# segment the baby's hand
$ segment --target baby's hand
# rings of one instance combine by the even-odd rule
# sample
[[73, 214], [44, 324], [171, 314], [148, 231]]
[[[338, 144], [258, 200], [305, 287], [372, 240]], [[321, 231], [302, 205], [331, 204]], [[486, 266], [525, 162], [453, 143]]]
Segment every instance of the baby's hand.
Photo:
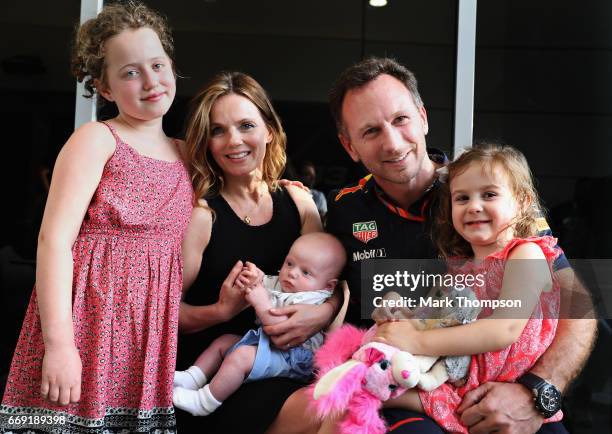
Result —
[[248, 289], [253, 287], [263, 282], [264, 273], [251, 262], [246, 262], [245, 265], [237, 278], [234, 284], [244, 292]]

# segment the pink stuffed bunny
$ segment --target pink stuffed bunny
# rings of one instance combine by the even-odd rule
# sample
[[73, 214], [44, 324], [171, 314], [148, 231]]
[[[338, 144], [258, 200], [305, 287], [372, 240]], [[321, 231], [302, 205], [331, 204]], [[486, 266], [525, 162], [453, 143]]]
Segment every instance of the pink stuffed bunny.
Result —
[[325, 343], [315, 354], [315, 363], [319, 370], [317, 383], [311, 388], [314, 407], [318, 417], [322, 420], [330, 415], [346, 413], [339, 426], [341, 434], [382, 434], [386, 432], [386, 426], [378, 413], [383, 401], [399, 396], [407, 389], [413, 387], [418, 383], [421, 371], [418, 362], [411, 354], [385, 344], [376, 342], [369, 342], [373, 329], [368, 332], [346, 325], [327, 336]]
[[[312, 390], [312, 401], [318, 418], [322, 420], [331, 415], [347, 413], [339, 425], [341, 434], [381, 434], [387, 431], [384, 422], [378, 415], [382, 402], [400, 395], [407, 389], [417, 386], [423, 390], [431, 391], [447, 381], [461, 382], [468, 370], [471, 356], [455, 356], [443, 358], [421, 355], [415, 356], [388, 345], [370, 341], [376, 333], [376, 325], [366, 331], [346, 325], [327, 336], [324, 344], [315, 354], [315, 364], [318, 369], [318, 379]], [[472, 321], [478, 316], [480, 308], [441, 308], [438, 312], [377, 309], [372, 316], [378, 319], [409, 319], [418, 330], [457, 325]], [[433, 299], [454, 298], [459, 293], [466, 297], [475, 298], [473, 291], [467, 289], [462, 292], [453, 288], [442, 290], [434, 287], [429, 294]], [[384, 299], [397, 299], [401, 296], [394, 292], [388, 292]]]

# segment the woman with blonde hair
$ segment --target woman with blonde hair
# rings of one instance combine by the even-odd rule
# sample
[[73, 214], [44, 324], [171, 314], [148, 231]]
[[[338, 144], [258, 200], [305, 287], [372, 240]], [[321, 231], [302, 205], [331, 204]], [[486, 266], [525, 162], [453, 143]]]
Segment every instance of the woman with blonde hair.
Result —
[[[233, 283], [247, 261], [257, 264], [267, 274], [277, 274], [293, 241], [303, 233], [323, 230], [315, 204], [308, 193], [294, 186], [281, 187], [278, 181], [286, 162], [286, 138], [281, 123], [264, 90], [251, 76], [238, 72], [220, 72], [193, 99], [186, 132], [187, 148], [196, 200], [191, 220], [183, 246], [185, 295], [180, 307], [179, 329], [183, 334], [179, 342], [178, 369], [186, 369], [202, 348], [221, 335], [228, 333], [241, 335], [254, 326], [255, 314], [249, 309], [242, 293]], [[227, 400], [219, 411], [204, 419], [190, 420], [185, 413], [179, 413], [179, 426], [190, 433], [189, 425], [201, 432], [263, 432], [272, 421], [288, 395], [302, 385], [287, 379], [270, 379], [245, 385]], [[329, 324], [338, 305], [338, 296], [319, 306], [298, 305], [272, 310], [272, 314], [289, 316], [286, 321], [264, 329], [277, 347], [287, 349], [300, 344], [310, 336]]]

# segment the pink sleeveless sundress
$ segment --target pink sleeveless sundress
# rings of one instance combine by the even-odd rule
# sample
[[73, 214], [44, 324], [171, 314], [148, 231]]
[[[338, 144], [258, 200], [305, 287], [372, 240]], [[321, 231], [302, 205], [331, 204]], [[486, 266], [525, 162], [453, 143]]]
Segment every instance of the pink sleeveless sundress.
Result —
[[74, 268], [72, 298], [75, 341], [82, 363], [81, 400], [63, 407], [52, 405], [40, 396], [41, 372], [44, 350], [36, 293], [32, 294], [13, 359], [0, 411], [0, 432], [105, 433], [175, 433], [176, 427], [172, 399], [172, 379], [175, 367], [179, 305], [182, 287], [182, 267], [181, 242], [191, 215], [193, 193], [188, 171], [182, 161], [171, 162], [145, 157], [121, 140], [110, 125], [106, 124], [116, 139], [116, 149], [106, 165], [72, 249]]
[[[465, 384], [459, 388], [449, 383], [444, 383], [432, 392], [418, 391], [425, 413], [435, 420], [446, 432], [468, 434], [468, 430], [462, 423], [456, 411], [466, 393], [484, 383], [492, 381], [505, 382], [513, 382], [532, 367], [549, 346], [554, 338], [558, 322], [560, 306], [560, 290], [558, 285], [553, 279], [553, 287], [551, 291], [541, 293], [539, 302], [517, 341], [503, 350], [473, 355]], [[486, 276], [485, 285], [473, 288], [478, 299], [498, 300], [503, 279], [506, 262], [511, 251], [514, 247], [527, 242], [536, 243], [541, 248], [552, 271], [553, 262], [563, 252], [556, 245], [558, 240], [549, 236], [512, 239], [502, 250], [489, 256], [479, 265], [468, 264], [461, 269], [462, 273], [482, 274]], [[558, 421], [562, 419], [562, 412], [560, 411], [545, 422]], [[484, 308], [479, 317], [486, 317], [492, 313], [490, 308]]]

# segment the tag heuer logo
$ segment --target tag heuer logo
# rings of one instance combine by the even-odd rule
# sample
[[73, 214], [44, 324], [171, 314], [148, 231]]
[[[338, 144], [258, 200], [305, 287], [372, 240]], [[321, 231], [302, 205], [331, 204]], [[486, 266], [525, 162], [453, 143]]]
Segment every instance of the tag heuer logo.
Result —
[[367, 222], [361, 222], [353, 223], [353, 227], [352, 232], [353, 232], [353, 236], [364, 243], [366, 243], [375, 238], [378, 237], [378, 233], [377, 226], [375, 221], [371, 221]]

